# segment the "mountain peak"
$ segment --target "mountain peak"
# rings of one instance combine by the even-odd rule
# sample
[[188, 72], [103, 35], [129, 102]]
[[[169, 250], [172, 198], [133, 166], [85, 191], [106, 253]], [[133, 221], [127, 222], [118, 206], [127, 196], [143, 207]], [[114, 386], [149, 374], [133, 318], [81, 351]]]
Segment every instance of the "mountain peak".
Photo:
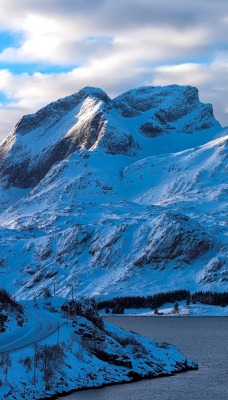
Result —
[[87, 86], [83, 88], [77, 93], [85, 97], [90, 96], [94, 97], [103, 101], [106, 103], [108, 103], [112, 100], [109, 97], [101, 88], [95, 87], [94, 87]]
[[[147, 111], [154, 110], [166, 110], [166, 118], [168, 122], [172, 122], [189, 113], [195, 108], [202, 104], [199, 100], [198, 92], [197, 88], [190, 86], [182, 86], [174, 84], [173, 85], [153, 87], [155, 86], [145, 86], [136, 88], [125, 92], [113, 100], [113, 106], [119, 110], [122, 116], [129, 118], [136, 117]], [[172, 110], [172, 116], [167, 114], [168, 110]], [[163, 123], [163, 119], [159, 119], [159, 115], [158, 117], [159, 123]]]
[[24, 115], [19, 121], [15, 127], [15, 130], [17, 134], [23, 135], [27, 133], [31, 130], [45, 124], [48, 120], [52, 119], [52, 123], [56, 119], [60, 120], [64, 115], [82, 102], [88, 97], [91, 97], [102, 101], [108, 103], [111, 101], [105, 92], [101, 89], [93, 87], [85, 87], [78, 92], [73, 94], [57, 100], [43, 107], [34, 114]]
[[[172, 148], [173, 151], [181, 151], [188, 147], [204, 143], [212, 138], [221, 128], [220, 124], [215, 120], [211, 105], [200, 103], [198, 95], [198, 90], [190, 86], [171, 85], [162, 87], [146, 86], [130, 90], [112, 100], [108, 96], [102, 89], [86, 86], [76, 93], [51, 103], [39, 110], [34, 114], [25, 116], [19, 121], [14, 130], [0, 147], [1, 176], [7, 177], [7, 185], [23, 188], [33, 187], [41, 180], [54, 164], [80, 149], [94, 150], [100, 147], [107, 153], [114, 154], [120, 154], [135, 157], [140, 151], [140, 156], [147, 156], [166, 152]], [[203, 132], [211, 135], [211, 137], [206, 137]]]

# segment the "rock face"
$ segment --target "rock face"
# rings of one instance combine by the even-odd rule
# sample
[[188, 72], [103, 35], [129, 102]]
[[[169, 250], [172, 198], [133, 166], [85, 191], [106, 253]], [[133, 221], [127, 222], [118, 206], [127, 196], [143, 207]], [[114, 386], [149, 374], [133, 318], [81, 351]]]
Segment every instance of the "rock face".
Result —
[[208, 104], [206, 105], [199, 102], [198, 92], [196, 88], [188, 86], [184, 87], [180, 87], [176, 85], [172, 85], [164, 88], [160, 87], [144, 87], [127, 92], [113, 100], [113, 106], [123, 117], [128, 118], [146, 117], [147, 121], [142, 123], [140, 127], [140, 132], [147, 137], [156, 137], [162, 134], [169, 133], [174, 130], [183, 133], [194, 133], [195, 131], [206, 130], [216, 125], [213, 115], [212, 105]]
[[176, 260], [176, 262], [189, 264], [196, 259], [198, 259], [203, 255], [213, 248], [214, 244], [213, 238], [211, 238], [205, 230], [204, 232], [200, 225], [186, 216], [179, 214], [175, 214], [165, 213], [165, 214], [155, 219], [153, 229], [148, 235], [147, 242], [145, 246], [144, 255], [134, 262], [135, 265], [153, 264], [157, 265], [158, 264], [162, 265], [170, 260]]
[[[23, 297], [40, 296], [45, 288], [52, 288], [55, 280], [57, 290], [64, 296], [70, 292], [70, 284], [77, 283], [78, 294], [128, 294], [133, 285], [136, 295], [185, 287], [194, 290], [200, 286], [209, 289], [212, 282], [214, 288], [225, 290], [227, 286], [227, 235], [225, 221], [227, 217], [227, 133], [214, 118], [211, 105], [200, 103], [197, 88], [173, 85], [164, 87], [144, 87], [131, 90], [112, 100], [100, 89], [87, 87], [75, 94], [48, 105], [34, 114], [22, 118], [0, 147], [1, 176], [0, 181], [0, 227], [1, 231], [0, 250], [0, 264], [10, 290]], [[219, 271], [213, 271], [216, 257], [221, 261]]]

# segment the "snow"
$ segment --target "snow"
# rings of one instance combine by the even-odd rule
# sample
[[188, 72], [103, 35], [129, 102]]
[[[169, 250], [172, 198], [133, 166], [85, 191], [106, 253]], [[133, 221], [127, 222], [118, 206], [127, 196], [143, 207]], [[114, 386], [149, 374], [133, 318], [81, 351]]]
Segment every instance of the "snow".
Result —
[[[24, 344], [24, 348], [16, 350], [15, 345], [16, 340], [20, 341], [17, 330], [15, 330], [15, 340], [12, 336], [12, 330], [5, 333], [4, 337], [8, 336], [9, 364], [7, 373], [5, 359], [5, 368], [1, 368], [0, 377], [2, 384], [0, 388], [1, 399], [26, 399], [46, 397], [75, 389], [100, 386], [115, 383], [128, 382], [137, 379], [168, 375], [197, 367], [196, 363], [185, 358], [178, 349], [170, 345], [165, 345], [144, 337], [123, 330], [106, 322], [103, 329], [99, 328], [83, 316], [76, 315], [76, 322], [69, 321], [60, 312], [60, 308], [66, 299], [54, 298], [48, 299], [40, 299], [35, 302], [23, 302], [26, 311], [27, 323], [21, 329], [21, 340]], [[62, 358], [56, 354], [52, 359], [50, 354], [47, 359], [51, 374], [47, 377], [44, 371], [43, 360], [41, 356], [43, 350], [40, 346], [45, 344], [51, 346], [55, 345], [59, 344], [58, 353], [64, 352]], [[40, 323], [46, 330], [42, 342], [39, 330]], [[4, 359], [6, 347], [1, 346], [0, 351], [0, 358]], [[58, 323], [62, 324], [59, 333], [55, 332], [51, 334]], [[34, 370], [35, 341], [36, 345], [37, 363]], [[83, 306], [85, 310], [90, 306], [88, 300]], [[36, 313], [37, 321], [33, 318]]]
[[40, 341], [47, 336], [57, 329], [58, 323], [62, 323], [66, 321], [58, 316], [57, 317], [44, 309], [40, 312], [36, 311], [34, 307], [34, 301], [32, 304], [28, 303], [24, 303], [26, 316], [28, 314], [28, 319], [23, 325], [23, 327], [15, 326], [12, 321], [6, 332], [1, 334], [0, 339], [0, 353], [6, 352], [6, 351], [19, 349], [26, 346], [32, 344], [36, 341]]
[[[34, 114], [23, 118], [0, 149], [7, 154], [3, 161], [3, 175], [1, 185], [2, 207], [6, 210], [0, 214], [0, 259], [2, 284], [19, 299], [31, 299], [42, 295], [46, 287], [52, 291], [55, 283], [57, 295], [66, 296], [70, 293], [72, 284], [76, 286], [78, 298], [97, 295], [102, 296], [145, 295], [178, 289], [224, 291], [228, 289], [227, 236], [227, 152], [228, 130], [222, 129], [213, 116], [211, 106], [200, 103], [196, 88], [172, 85], [164, 88], [137, 88], [111, 101], [102, 90], [95, 88], [86, 88], [76, 94], [51, 104]], [[160, 128], [165, 130], [159, 137], [147, 137], [141, 127], [148, 123], [158, 124], [160, 117]], [[18, 188], [14, 182], [21, 176]]]

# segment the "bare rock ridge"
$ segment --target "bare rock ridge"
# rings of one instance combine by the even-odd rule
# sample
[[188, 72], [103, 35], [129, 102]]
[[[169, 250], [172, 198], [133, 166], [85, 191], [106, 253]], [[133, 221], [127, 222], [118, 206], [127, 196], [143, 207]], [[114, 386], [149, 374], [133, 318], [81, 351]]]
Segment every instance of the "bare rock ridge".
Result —
[[112, 100], [101, 89], [86, 87], [77, 93], [50, 104], [34, 114], [23, 117], [0, 146], [1, 173], [0, 178], [0, 267], [6, 288], [21, 298], [32, 298], [41, 296], [47, 288], [51, 292], [55, 281], [56, 293], [62, 296], [68, 296], [72, 284], [76, 284], [78, 296], [105, 295], [128, 295], [134, 288], [134, 294], [142, 295], [175, 289], [204, 290], [228, 290], [227, 217], [227, 156], [228, 130], [222, 128], [213, 116], [212, 105], [200, 103], [197, 89], [189, 86], [170, 85], [165, 87], [142, 87], [128, 91]]

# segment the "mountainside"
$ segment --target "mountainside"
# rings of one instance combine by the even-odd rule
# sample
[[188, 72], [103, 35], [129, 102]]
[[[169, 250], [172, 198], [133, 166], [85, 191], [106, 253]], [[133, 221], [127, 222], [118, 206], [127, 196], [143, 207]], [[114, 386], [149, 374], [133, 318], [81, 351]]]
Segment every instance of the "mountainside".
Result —
[[79, 92], [46, 106], [35, 114], [23, 117], [0, 146], [1, 173], [0, 182], [0, 227], [1, 231], [0, 248], [0, 264], [2, 280], [7, 288], [22, 298], [40, 296], [46, 288], [65, 296], [70, 293], [72, 285], [76, 285], [78, 296], [144, 294], [179, 288], [221, 290], [228, 290], [227, 233], [227, 160], [228, 130], [222, 128], [213, 115], [212, 106], [199, 101], [197, 89], [189, 86], [184, 87], [172, 85], [165, 87], [144, 87], [131, 90], [112, 100], [99, 88], [84, 88]]

